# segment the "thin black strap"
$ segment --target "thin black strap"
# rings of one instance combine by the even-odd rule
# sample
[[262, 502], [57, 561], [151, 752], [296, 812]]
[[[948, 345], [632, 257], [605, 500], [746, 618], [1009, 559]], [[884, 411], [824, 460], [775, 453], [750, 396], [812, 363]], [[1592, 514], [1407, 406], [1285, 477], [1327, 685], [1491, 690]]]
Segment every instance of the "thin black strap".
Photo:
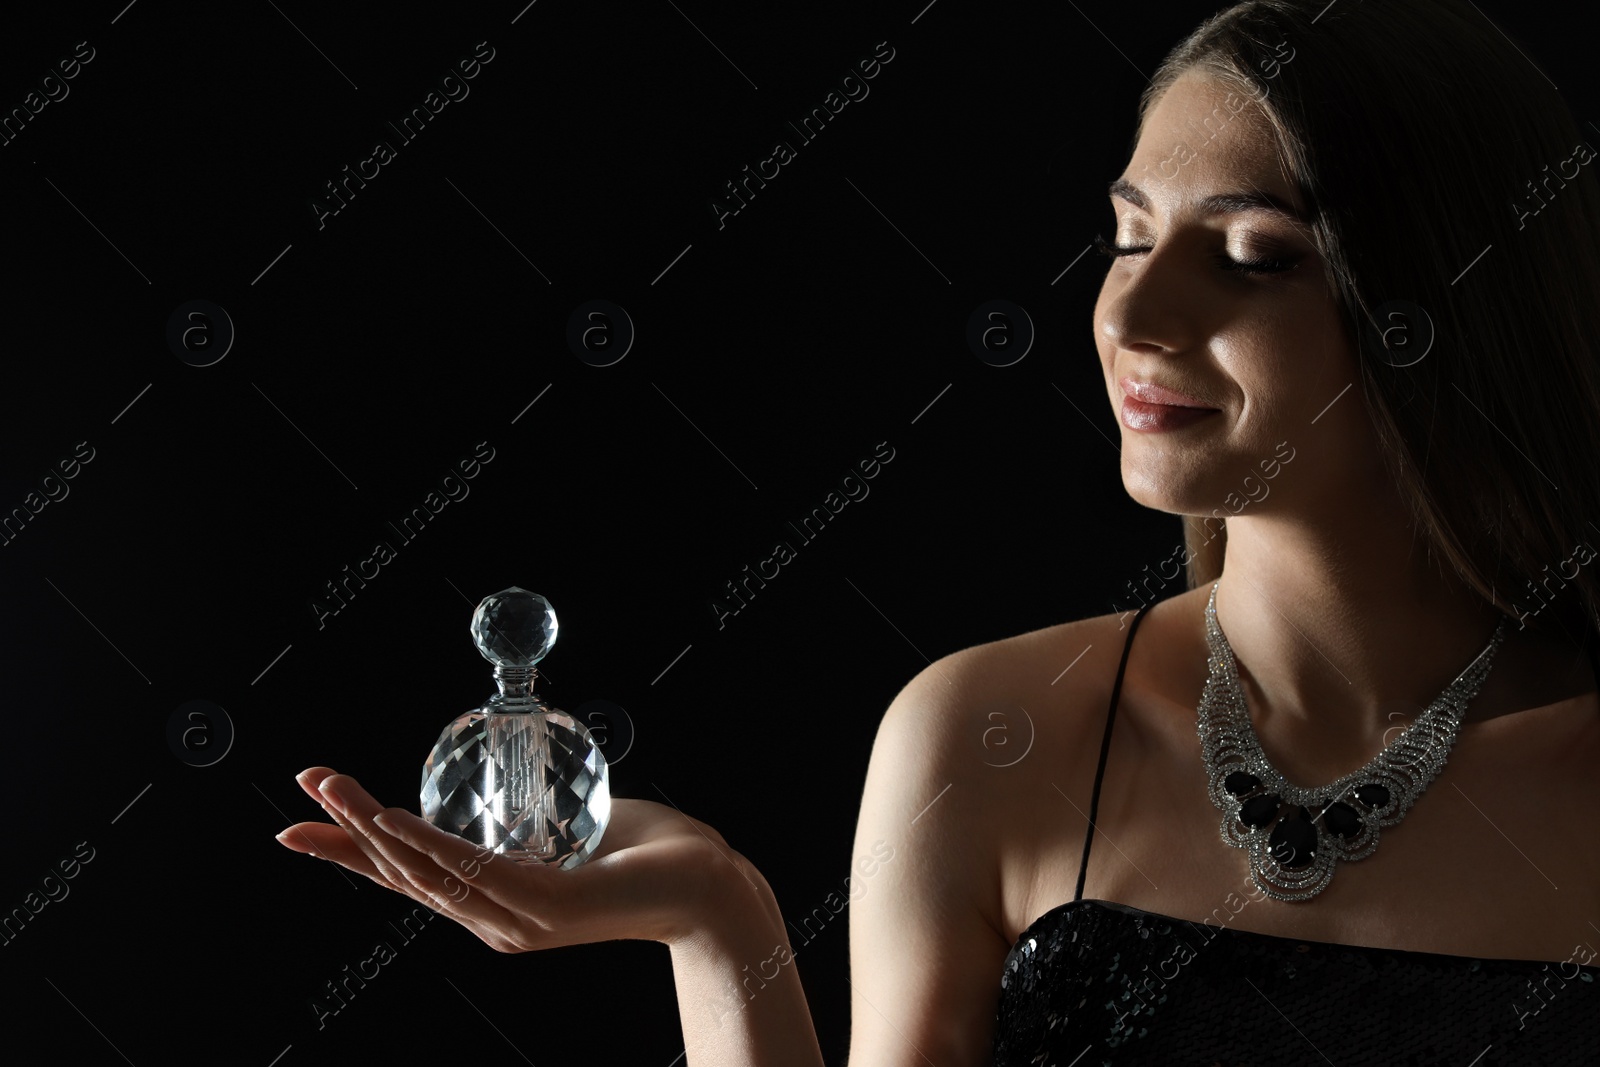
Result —
[[1085, 840], [1075, 893], [1074, 900], [1081, 900], [1085, 883], [1087, 867], [1098, 808], [1098, 802], [1108, 755], [1115, 715], [1120, 695], [1120, 690], [1134, 635], [1149, 605], [1139, 609], [1130, 627], [1113, 689], [1101, 746], [1089, 812]]

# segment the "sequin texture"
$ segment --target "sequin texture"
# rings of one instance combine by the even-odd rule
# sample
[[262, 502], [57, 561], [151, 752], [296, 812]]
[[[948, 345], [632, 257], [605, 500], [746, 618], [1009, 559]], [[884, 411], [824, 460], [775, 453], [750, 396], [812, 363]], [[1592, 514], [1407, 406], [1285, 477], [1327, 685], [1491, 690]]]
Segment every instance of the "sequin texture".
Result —
[[1024, 931], [1004, 961], [993, 1045], [992, 1067], [1105, 1067], [1140, 1064], [1246, 1067], [1294, 1063], [1420, 1067], [1437, 1065], [1587, 1067], [1600, 1063], [1600, 968], [1575, 962], [1596, 957], [1586, 942], [1567, 963], [1486, 959], [1309, 942], [1181, 920], [1110, 902], [1080, 899], [1050, 910]]

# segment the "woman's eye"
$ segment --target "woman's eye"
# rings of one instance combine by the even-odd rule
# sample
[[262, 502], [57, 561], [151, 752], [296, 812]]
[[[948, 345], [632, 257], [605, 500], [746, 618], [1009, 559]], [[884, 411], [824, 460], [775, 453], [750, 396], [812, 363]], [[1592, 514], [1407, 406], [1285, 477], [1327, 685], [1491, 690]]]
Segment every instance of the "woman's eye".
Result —
[[1112, 258], [1117, 258], [1132, 254], [1149, 251], [1149, 246], [1120, 246], [1108, 243], [1101, 235], [1096, 234], [1094, 240], [1096, 247], [1105, 255]]
[[1251, 274], [1273, 274], [1288, 271], [1296, 265], [1297, 260], [1288, 258], [1266, 258], [1249, 261], [1239, 261], [1225, 255], [1218, 255], [1219, 264], [1223, 269], [1235, 272]]
[[[1220, 254], [1216, 258], [1221, 269], [1236, 273], [1251, 274], [1268, 274], [1281, 273], [1292, 269], [1299, 260], [1292, 258], [1277, 257], [1246, 261], [1236, 260], [1225, 254]], [[1151, 251], [1150, 246], [1121, 246], [1109, 243], [1098, 233], [1094, 239], [1096, 247], [1105, 255], [1112, 259]]]

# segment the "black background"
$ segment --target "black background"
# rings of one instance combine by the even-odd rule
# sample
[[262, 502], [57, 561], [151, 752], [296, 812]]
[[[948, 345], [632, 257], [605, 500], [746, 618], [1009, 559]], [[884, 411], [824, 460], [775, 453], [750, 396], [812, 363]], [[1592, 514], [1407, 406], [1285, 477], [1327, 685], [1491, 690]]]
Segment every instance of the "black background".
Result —
[[[96, 56], [0, 153], [8, 255], [0, 513], [10, 513], [81, 440], [95, 456], [0, 552], [8, 819], [0, 911], [15, 909], [83, 841], [95, 858], [0, 951], [11, 1025], [44, 1031], [59, 1063], [425, 1061], [671, 1064], [683, 1050], [666, 948], [623, 941], [506, 957], [445, 921], [403, 944], [391, 930], [412, 903], [272, 840], [288, 822], [323, 817], [292, 779], [314, 763], [352, 773], [385, 803], [415, 807], [420, 766], [440, 729], [492, 690], [466, 627], [478, 598], [515, 583], [549, 596], [562, 624], [541, 691], [563, 709], [607, 699], [627, 709], [635, 739], [611, 771], [616, 795], [670, 801], [717, 827], [767, 875], [787, 915], [810, 913], [843, 884], [871, 741], [884, 707], [932, 657], [1129, 602], [1123, 587], [1178, 544], [1179, 522], [1128, 500], [1089, 324], [1104, 261], [1084, 249], [1112, 220], [1104, 188], [1126, 162], [1138, 94], [1168, 48], [1217, 5], [905, 3], [420, 5], [112, 3], [5, 14], [0, 105], [7, 112], [83, 40]], [[721, 628], [710, 602], [883, 441], [894, 451], [869, 488]], [[1593, 113], [1592, 44], [1537, 4], [1479, 4], [1537, 60], [1582, 117]], [[842, 1064], [848, 1043], [847, 916], [795, 949], [825, 1056]], [[565, 341], [569, 313], [591, 298], [625, 307], [638, 332], [628, 356], [607, 368], [580, 361]], [[221, 304], [238, 330], [226, 359], [194, 368], [166, 346], [168, 315], [193, 298]], [[1038, 335], [1020, 363], [991, 367], [967, 346], [968, 315], [995, 297], [1024, 306]], [[167, 745], [168, 717], [193, 698], [224, 707], [237, 735], [221, 762], [188, 766]], [[895, 55], [810, 145], [787, 128], [882, 41]], [[483, 440], [496, 456], [410, 545], [387, 531]], [[388, 130], [483, 40], [495, 57], [411, 144]], [[708, 202], [782, 137], [798, 156], [720, 228]], [[320, 229], [309, 203], [382, 138], [397, 157]], [[320, 1028], [310, 1001], [382, 940], [399, 955]], [[320, 627], [311, 601], [382, 538], [398, 556]]]

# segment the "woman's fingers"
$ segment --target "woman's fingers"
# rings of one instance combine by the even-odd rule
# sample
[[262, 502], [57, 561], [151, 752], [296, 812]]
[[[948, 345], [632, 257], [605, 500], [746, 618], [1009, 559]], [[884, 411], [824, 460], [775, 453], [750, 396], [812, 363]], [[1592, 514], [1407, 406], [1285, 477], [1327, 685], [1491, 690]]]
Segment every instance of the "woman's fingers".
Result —
[[[326, 832], [341, 834], [345, 840], [341, 846], [333, 837], [323, 837], [330, 849], [329, 857], [434, 910], [449, 913], [448, 902], [464, 895], [459, 884], [445, 885], [419, 884], [409, 877], [373, 839], [373, 831], [364, 818], [367, 810], [377, 810], [377, 805], [352, 778], [337, 775], [330, 767], [316, 766], [302, 772], [297, 778], [302, 787], [338, 823], [337, 827], [326, 827]], [[328, 784], [335, 776], [344, 779], [343, 793]]]
[[[436, 909], [458, 919], [469, 920], [494, 928], [504, 927], [515, 921], [500, 903], [475, 889], [468, 879], [478, 879], [492, 857], [457, 836], [448, 834], [399, 809], [383, 809], [352, 777], [337, 774], [323, 781], [322, 793], [336, 797], [353, 832], [365, 838], [357, 843], [381, 855], [387, 866], [416, 891], [430, 896]], [[406, 816], [425, 827], [437, 838], [448, 838], [459, 844], [459, 852], [452, 854], [456, 861], [446, 866], [374, 822], [376, 816], [391, 814]], [[495, 858], [500, 865], [508, 863], [502, 858]]]
[[549, 885], [543, 879], [555, 877], [561, 872], [547, 871], [539, 863], [519, 864], [460, 837], [443, 831], [404, 809], [390, 808], [375, 814], [378, 827], [432, 863], [439, 874], [464, 882], [474, 891], [506, 909], [522, 912], [547, 900], [541, 889]]
[[[339, 826], [317, 823], [296, 824], [278, 836], [279, 842], [294, 850], [332, 860], [371, 879], [386, 888], [408, 895], [408, 889], [391, 879], [385, 869], [363, 850], [341, 821]], [[335, 773], [331, 767], [313, 766], [296, 776], [297, 783], [338, 822], [341, 816], [319, 792], [320, 783]]]
[[437, 870], [458, 876], [472, 889], [466, 905], [478, 900], [492, 909], [495, 929], [518, 949], [529, 950], [637, 936], [624, 920], [632, 914], [632, 905], [618, 910], [616, 899], [650, 893], [653, 887], [638, 887], [613, 858], [595, 858], [575, 869], [563, 871], [536, 861], [518, 862], [441, 830], [404, 809], [390, 808], [376, 814], [377, 825], [436, 865]]
[[439, 910], [443, 910], [448, 899], [461, 894], [437, 879], [419, 879], [406, 870], [401, 852], [405, 847], [392, 842], [385, 848], [380, 840], [389, 836], [371, 824], [371, 818], [382, 808], [351, 776], [334, 774], [323, 779], [318, 790], [325, 808], [347, 832], [354, 843], [388, 879], [402, 891]]
[[[349, 802], [336, 792], [324, 788], [318, 790], [316, 795], [324, 809], [347, 834], [353, 845], [365, 855], [366, 859], [393, 888], [437, 908], [437, 904], [424, 892], [413, 886], [385, 855], [372, 844], [368, 835], [360, 828], [359, 819], [347, 814]], [[329, 774], [323, 781], [323, 787], [327, 786], [327, 780], [338, 776]]]
[[[393, 870], [368, 848], [363, 845], [361, 835], [354, 832], [351, 822], [343, 813], [342, 804], [337, 804], [321, 792], [321, 784], [336, 774], [333, 769], [323, 766], [309, 768], [296, 776], [296, 780], [310, 797], [318, 803], [333, 818], [345, 835], [350, 849], [340, 849], [338, 854], [329, 857], [354, 869], [371, 868], [377, 872], [379, 881], [400, 892], [409, 894], [402, 879], [396, 878]], [[363, 858], [359, 864], [348, 864], [344, 857], [350, 854], [352, 849]]]
[[322, 859], [330, 860], [366, 876], [386, 888], [396, 889], [377, 869], [344, 829], [327, 823], [305, 822], [290, 826], [276, 837], [287, 848]]
[[[371, 824], [365, 813], [378, 805], [354, 780], [346, 776], [343, 783], [324, 792], [319, 788], [336, 773], [325, 767], [314, 767], [296, 777], [305, 790], [321, 803], [338, 824], [300, 823], [279, 835], [280, 842], [299, 851], [320, 855], [365, 875], [376, 882], [462, 924], [491, 947], [504, 952], [520, 948], [501, 934], [500, 927], [507, 918], [504, 911], [485, 899], [468, 904], [471, 889], [456, 877], [428, 880], [420, 875], [430, 865]], [[408, 862], [413, 869], [409, 875], [405, 869]]]
[[315, 801], [321, 802], [321, 796], [318, 790], [322, 781], [336, 773], [333, 769], [325, 766], [315, 766], [302, 771], [295, 779]]

